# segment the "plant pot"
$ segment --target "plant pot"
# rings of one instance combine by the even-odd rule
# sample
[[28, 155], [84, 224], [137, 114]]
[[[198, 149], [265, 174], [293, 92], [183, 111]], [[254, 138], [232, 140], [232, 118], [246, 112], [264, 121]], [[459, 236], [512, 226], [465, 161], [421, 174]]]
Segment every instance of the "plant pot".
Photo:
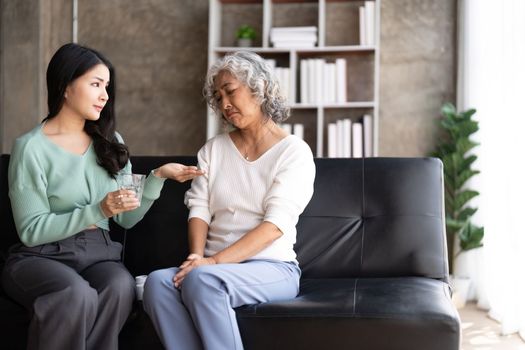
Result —
[[252, 39], [243, 38], [239, 38], [238, 40], [237, 38], [237, 46], [240, 47], [251, 47], [252, 45]]
[[457, 309], [459, 309], [465, 306], [469, 293], [471, 286], [471, 279], [467, 277], [462, 277], [450, 276], [450, 280], [451, 286], [453, 290], [452, 301]]
[[470, 287], [467, 296], [467, 301], [478, 300], [480, 297], [480, 291], [482, 280], [482, 262], [483, 264], [482, 248], [475, 248], [467, 251], [463, 251], [455, 258], [453, 275], [457, 278], [461, 277], [470, 279], [471, 281]]

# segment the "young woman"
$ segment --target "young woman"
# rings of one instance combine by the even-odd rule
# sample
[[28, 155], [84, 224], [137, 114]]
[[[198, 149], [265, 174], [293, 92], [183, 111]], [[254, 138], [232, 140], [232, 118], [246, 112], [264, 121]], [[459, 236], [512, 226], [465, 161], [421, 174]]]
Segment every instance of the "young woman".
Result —
[[312, 197], [315, 169], [312, 152], [304, 141], [283, 131], [277, 124], [288, 117], [289, 109], [270, 66], [259, 56], [251, 52], [239, 51], [225, 56], [209, 69], [205, 89], [208, 104], [235, 130], [217, 136], [206, 143], [198, 153], [199, 165], [208, 175], [196, 178], [186, 196], [186, 203], [189, 209], [189, 255], [180, 267], [151, 272], [146, 282], [144, 294], [144, 305], [166, 349], [197, 349], [224, 350], [243, 349], [242, 342], [233, 308], [248, 304], [294, 298], [299, 290], [300, 271], [293, 248], [296, 238], [296, 226], [299, 216]]
[[31, 315], [28, 342], [28, 349], [118, 349], [118, 334], [129, 314], [134, 296], [134, 280], [121, 262], [121, 244], [112, 241], [108, 233], [110, 217], [123, 227], [131, 227], [141, 219], [159, 195], [166, 177], [183, 182], [203, 173], [197, 168], [171, 163], [154, 170], [147, 177], [140, 206], [134, 192], [127, 190], [119, 190], [115, 178], [119, 172], [131, 172], [128, 149], [115, 129], [114, 103], [115, 97], [115, 72], [110, 62], [97, 51], [74, 44], [66, 44], [55, 53], [48, 66], [47, 81], [49, 114], [40, 125], [16, 140], [12, 151], [9, 168], [9, 193], [15, 222], [21, 243], [11, 248], [2, 276], [3, 287], [8, 295], [26, 307]]

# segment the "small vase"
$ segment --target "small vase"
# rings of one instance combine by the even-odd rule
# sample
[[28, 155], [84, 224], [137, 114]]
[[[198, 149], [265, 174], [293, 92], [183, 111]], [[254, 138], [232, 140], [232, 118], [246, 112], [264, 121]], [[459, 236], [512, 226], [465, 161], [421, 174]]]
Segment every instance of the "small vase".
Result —
[[239, 38], [238, 40], [237, 38], [237, 46], [240, 47], [251, 47], [252, 45], [252, 39], [243, 38]]

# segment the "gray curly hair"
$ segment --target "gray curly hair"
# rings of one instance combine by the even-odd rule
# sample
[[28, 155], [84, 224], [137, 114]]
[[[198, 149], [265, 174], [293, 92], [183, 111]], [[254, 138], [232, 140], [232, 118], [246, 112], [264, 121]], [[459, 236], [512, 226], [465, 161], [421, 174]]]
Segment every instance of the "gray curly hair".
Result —
[[265, 116], [275, 122], [281, 122], [287, 119], [290, 114], [290, 109], [287, 102], [286, 97], [282, 94], [280, 86], [274, 74], [272, 67], [260, 56], [250, 51], [241, 50], [227, 54], [210, 67], [207, 74], [203, 93], [208, 104], [220, 118], [223, 115], [217, 102], [215, 94], [216, 92], [215, 81], [218, 75], [222, 72], [227, 71], [243, 84], [250, 88], [252, 94], [257, 100], [261, 106], [262, 111]]

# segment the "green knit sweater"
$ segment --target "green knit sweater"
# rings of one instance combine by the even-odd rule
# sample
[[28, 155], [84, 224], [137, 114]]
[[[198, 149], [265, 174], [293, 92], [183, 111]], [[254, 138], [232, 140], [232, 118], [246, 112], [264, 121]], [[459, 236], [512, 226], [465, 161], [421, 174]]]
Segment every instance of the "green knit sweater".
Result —
[[[9, 164], [9, 192], [15, 224], [21, 241], [27, 246], [35, 246], [67, 238], [93, 225], [108, 230], [110, 225], [101, 208], [100, 203], [108, 192], [118, 190], [117, 182], [97, 162], [93, 143], [83, 155], [77, 155], [69, 152], [54, 143], [43, 133], [41, 124], [15, 141]], [[113, 218], [121, 226], [128, 228], [140, 221], [152, 204], [159, 196], [165, 180], [150, 174], [146, 180], [140, 208], [117, 215]], [[131, 166], [129, 162], [121, 172], [131, 173]], [[117, 134], [118, 139], [122, 142], [121, 136]]]

